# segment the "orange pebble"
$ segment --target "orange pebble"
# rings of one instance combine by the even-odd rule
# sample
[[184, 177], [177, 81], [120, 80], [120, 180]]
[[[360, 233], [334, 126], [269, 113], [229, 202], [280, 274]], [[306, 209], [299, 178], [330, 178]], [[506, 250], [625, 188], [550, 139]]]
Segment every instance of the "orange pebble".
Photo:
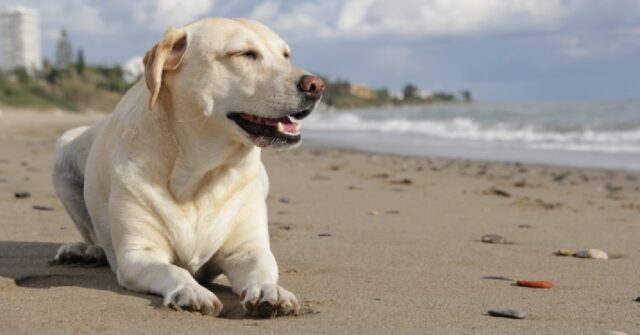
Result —
[[517, 280], [517, 285], [522, 287], [539, 288], [552, 288], [553, 286], [552, 282], [550, 281], [537, 281], [519, 280], [518, 282]]

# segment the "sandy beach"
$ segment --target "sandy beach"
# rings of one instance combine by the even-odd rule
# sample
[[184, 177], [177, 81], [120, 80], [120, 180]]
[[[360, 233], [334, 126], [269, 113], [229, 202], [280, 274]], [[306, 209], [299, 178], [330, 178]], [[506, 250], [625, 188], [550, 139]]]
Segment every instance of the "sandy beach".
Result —
[[[55, 195], [50, 180], [53, 147], [57, 137], [67, 129], [96, 120], [100, 115], [5, 110], [0, 119], [0, 334], [58, 334], [62, 333], [153, 334], [223, 334], [603, 334], [615, 330], [640, 335], [640, 263], [640, 173], [634, 172], [383, 155], [328, 148], [307, 143], [292, 152], [263, 151], [263, 158], [270, 176], [271, 190], [268, 202], [272, 248], [280, 265], [281, 284], [296, 294], [305, 307], [301, 316], [261, 320], [245, 318], [237, 298], [222, 279], [209, 286], [225, 305], [222, 317], [216, 318], [162, 308], [160, 297], [121, 290], [109, 268], [51, 266], [47, 264], [61, 243], [79, 241], [80, 236]], [[610, 255], [607, 261], [553, 255], [559, 248], [604, 250]], [[488, 310], [516, 308], [528, 313], [523, 320], [489, 317]], [[514, 280], [552, 280], [552, 289], [516, 287]], [[484, 234], [498, 234], [506, 238], [507, 244], [481, 243]], [[30, 196], [17, 198], [15, 192], [29, 192]]]

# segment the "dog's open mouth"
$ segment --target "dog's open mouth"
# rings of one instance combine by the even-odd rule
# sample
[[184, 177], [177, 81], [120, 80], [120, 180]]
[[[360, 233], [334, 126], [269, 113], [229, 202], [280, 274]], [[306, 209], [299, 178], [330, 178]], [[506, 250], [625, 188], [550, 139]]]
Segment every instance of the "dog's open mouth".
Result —
[[226, 116], [232, 120], [242, 129], [251, 136], [254, 142], [259, 146], [282, 145], [288, 145], [297, 143], [301, 140], [300, 131], [300, 124], [298, 121], [303, 119], [311, 113], [310, 109], [277, 118], [271, 118], [261, 117], [246, 113], [230, 113]]

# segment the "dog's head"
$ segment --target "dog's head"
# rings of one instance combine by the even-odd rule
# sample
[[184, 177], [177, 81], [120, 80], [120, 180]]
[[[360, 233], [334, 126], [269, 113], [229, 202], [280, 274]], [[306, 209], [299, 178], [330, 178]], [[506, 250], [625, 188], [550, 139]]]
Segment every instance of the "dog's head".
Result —
[[153, 110], [160, 104], [178, 122], [189, 125], [198, 136], [227, 136], [238, 141], [263, 147], [286, 147], [300, 143], [300, 121], [310, 114], [320, 101], [324, 88], [324, 82], [319, 78], [291, 64], [291, 51], [283, 40], [265, 26], [255, 21], [242, 19], [209, 18], [197, 21], [181, 29], [169, 28], [160, 42], [148, 51], [144, 57], [145, 81], [150, 92], [149, 108]]

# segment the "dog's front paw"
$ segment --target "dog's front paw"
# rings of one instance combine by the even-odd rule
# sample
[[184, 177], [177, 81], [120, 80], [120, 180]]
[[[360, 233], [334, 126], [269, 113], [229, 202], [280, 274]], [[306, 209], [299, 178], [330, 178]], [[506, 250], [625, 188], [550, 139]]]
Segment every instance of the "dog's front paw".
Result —
[[204, 315], [208, 315], [215, 316], [219, 315], [223, 308], [223, 306], [219, 299], [209, 290], [197, 284], [190, 284], [177, 289], [170, 293], [165, 299], [164, 304], [174, 310], [180, 310], [197, 311]]
[[280, 286], [271, 284], [255, 285], [246, 287], [242, 292], [240, 297], [243, 307], [250, 316], [271, 318], [269, 317], [288, 315], [297, 315], [300, 309], [300, 305], [294, 294], [285, 289]]

